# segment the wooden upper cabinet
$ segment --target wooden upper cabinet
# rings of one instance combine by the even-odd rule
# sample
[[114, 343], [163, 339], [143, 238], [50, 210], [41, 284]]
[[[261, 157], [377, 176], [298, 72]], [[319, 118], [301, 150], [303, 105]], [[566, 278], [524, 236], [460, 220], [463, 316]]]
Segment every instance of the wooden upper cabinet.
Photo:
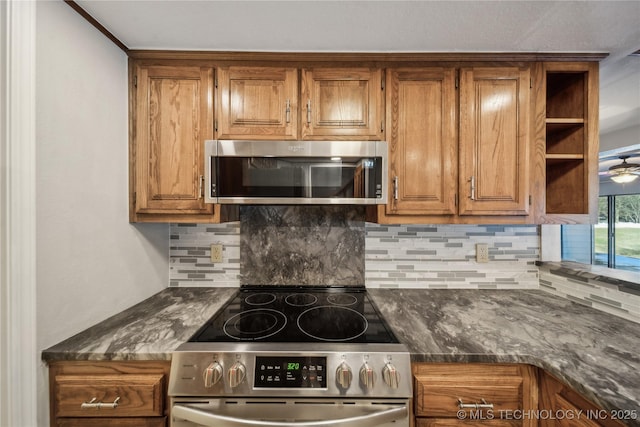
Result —
[[297, 139], [298, 107], [298, 71], [294, 68], [262, 67], [248, 67], [233, 66], [218, 68], [218, 87], [217, 94], [218, 116], [218, 139]]
[[203, 203], [204, 140], [213, 138], [213, 69], [206, 67], [172, 66], [136, 66], [135, 73], [137, 84], [135, 91], [135, 131], [132, 155], [134, 173], [132, 220], [140, 220], [145, 215], [193, 214], [210, 216], [213, 212], [213, 205]]
[[434, 54], [416, 55], [356, 54], [347, 58], [338, 54], [189, 53], [174, 57], [170, 54], [132, 56], [130, 64], [130, 221], [210, 223], [236, 219], [237, 207], [203, 203], [204, 141], [208, 139], [292, 140], [387, 140], [389, 144], [388, 204], [368, 207], [367, 219], [372, 222], [409, 224], [456, 223], [589, 223], [597, 216], [598, 110], [598, 56], [586, 55], [583, 63], [563, 59], [535, 59], [536, 55], [522, 55], [522, 59], [497, 55]]
[[537, 146], [535, 163], [540, 176], [545, 177], [538, 187], [536, 198], [542, 202], [537, 205], [537, 221], [541, 223], [597, 223], [598, 201], [598, 158], [599, 146], [598, 113], [598, 80], [599, 72], [597, 63], [542, 63], [536, 78], [537, 97], [535, 117], [540, 121], [536, 131]]
[[302, 139], [346, 139], [379, 140], [384, 139], [383, 120], [384, 116], [383, 73], [381, 69], [356, 68], [314, 68], [302, 70], [302, 85], [300, 102], [302, 129]]
[[460, 200], [459, 215], [528, 215], [529, 211], [530, 176], [529, 155], [530, 73], [529, 68], [504, 67], [478, 68], [464, 68], [460, 70], [460, 161], [459, 178]]
[[392, 215], [454, 215], [456, 211], [455, 201], [457, 174], [457, 157], [455, 68], [410, 68], [389, 70], [387, 78], [387, 102], [388, 106], [387, 121], [389, 128], [387, 133], [390, 153], [389, 165], [390, 187], [386, 213]]

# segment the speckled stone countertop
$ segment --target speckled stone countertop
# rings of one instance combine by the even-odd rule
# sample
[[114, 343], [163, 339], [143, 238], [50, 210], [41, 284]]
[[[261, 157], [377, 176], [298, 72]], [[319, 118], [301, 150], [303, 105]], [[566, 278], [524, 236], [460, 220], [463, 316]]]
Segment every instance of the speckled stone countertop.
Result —
[[[369, 293], [400, 340], [408, 346], [414, 361], [527, 363], [543, 368], [606, 409], [640, 411], [640, 325], [548, 294], [542, 291], [391, 289], [370, 289]], [[233, 288], [167, 288], [154, 296], [44, 351], [41, 358], [48, 362], [59, 360], [169, 360], [174, 349], [187, 339], [237, 291]], [[629, 425], [640, 425], [640, 420], [634, 420]]]

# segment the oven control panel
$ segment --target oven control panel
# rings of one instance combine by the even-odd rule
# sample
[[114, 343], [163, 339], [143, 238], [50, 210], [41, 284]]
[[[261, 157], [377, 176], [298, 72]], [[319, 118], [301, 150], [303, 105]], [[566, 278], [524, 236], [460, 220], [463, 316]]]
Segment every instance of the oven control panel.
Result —
[[412, 396], [410, 357], [404, 346], [396, 344], [371, 344], [363, 351], [363, 347], [355, 344], [331, 344], [333, 349], [316, 347], [305, 351], [298, 350], [299, 344], [279, 343], [279, 349], [266, 348], [257, 344], [245, 344], [241, 346], [223, 343], [217, 344], [216, 351], [207, 350], [205, 343], [185, 343], [173, 354], [168, 393], [172, 396], [296, 396], [376, 397], [403, 398]]
[[274, 357], [256, 356], [254, 383], [254, 388], [327, 388], [327, 377], [326, 379], [327, 364], [326, 357]]

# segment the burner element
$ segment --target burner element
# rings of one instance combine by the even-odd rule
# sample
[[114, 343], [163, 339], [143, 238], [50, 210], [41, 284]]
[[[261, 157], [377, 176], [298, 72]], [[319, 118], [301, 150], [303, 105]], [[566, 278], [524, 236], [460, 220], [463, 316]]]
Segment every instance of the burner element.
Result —
[[336, 306], [319, 306], [307, 310], [300, 314], [297, 320], [298, 326], [303, 333], [315, 339], [323, 341], [332, 341], [339, 342], [352, 340], [360, 336], [366, 332], [368, 325], [367, 319], [359, 312], [346, 307]]
[[316, 296], [308, 293], [297, 293], [289, 295], [285, 298], [286, 303], [292, 306], [301, 307], [312, 305], [316, 303], [318, 299]]
[[256, 293], [250, 295], [246, 297], [245, 302], [250, 305], [256, 306], [265, 305], [269, 304], [276, 300], [276, 296], [271, 293]]
[[190, 342], [234, 342], [249, 341], [277, 343], [286, 343], [339, 342], [351, 344], [356, 343], [397, 343], [398, 341], [364, 289], [309, 288], [291, 287], [278, 288], [274, 287], [266, 288], [257, 286], [253, 288], [242, 288], [212, 317], [191, 337]]
[[239, 340], [258, 340], [266, 338], [276, 334], [284, 328], [287, 322], [286, 316], [277, 310], [267, 309], [254, 309], [239, 313], [233, 316], [226, 321], [223, 327], [225, 334], [230, 337]]
[[327, 297], [327, 301], [332, 304], [340, 306], [348, 306], [353, 305], [357, 302], [357, 298], [353, 295], [345, 294], [332, 294]]

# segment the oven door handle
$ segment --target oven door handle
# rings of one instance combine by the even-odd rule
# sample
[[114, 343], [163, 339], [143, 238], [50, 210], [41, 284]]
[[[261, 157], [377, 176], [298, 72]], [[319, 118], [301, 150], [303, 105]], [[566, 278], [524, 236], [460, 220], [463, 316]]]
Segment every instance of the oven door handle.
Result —
[[215, 427], [223, 423], [224, 426], [245, 427], [267, 426], [274, 427], [373, 427], [404, 418], [408, 416], [408, 410], [406, 405], [397, 406], [392, 408], [360, 415], [343, 418], [320, 420], [292, 422], [282, 421], [272, 421], [260, 419], [248, 419], [218, 414], [184, 405], [177, 404], [172, 407], [171, 414], [172, 418], [190, 422], [207, 427]]

